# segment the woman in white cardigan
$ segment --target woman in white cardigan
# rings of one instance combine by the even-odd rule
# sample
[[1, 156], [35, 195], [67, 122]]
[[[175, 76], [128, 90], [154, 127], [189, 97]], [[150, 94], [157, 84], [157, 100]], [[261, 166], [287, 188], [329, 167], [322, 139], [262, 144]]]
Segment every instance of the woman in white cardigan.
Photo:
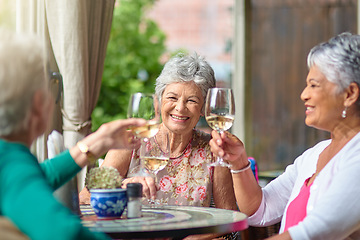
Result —
[[240, 210], [249, 216], [249, 224], [255, 226], [267, 226], [281, 221], [280, 234], [269, 239], [360, 239], [360, 142], [360, 36], [347, 33], [343, 33], [327, 41], [316, 46], [308, 54], [308, 63], [309, 71], [306, 81], [306, 86], [301, 95], [305, 105], [305, 122], [308, 126], [327, 131], [331, 133], [331, 139], [323, 141], [306, 151], [294, 161], [292, 165], [288, 166], [283, 174], [261, 189], [254, 178], [248, 162], [246, 153], [243, 143], [234, 136], [226, 132], [220, 135], [216, 132], [212, 133], [213, 138], [210, 143], [213, 153], [222, 157], [232, 164], [232, 175], [237, 202]]

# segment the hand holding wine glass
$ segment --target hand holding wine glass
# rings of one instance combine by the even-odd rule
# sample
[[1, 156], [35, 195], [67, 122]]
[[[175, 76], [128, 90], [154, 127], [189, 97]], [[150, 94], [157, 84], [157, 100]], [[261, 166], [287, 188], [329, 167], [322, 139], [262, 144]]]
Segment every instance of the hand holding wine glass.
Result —
[[[221, 133], [229, 129], [232, 125], [234, 120], [235, 114], [235, 106], [233, 94], [231, 89], [227, 88], [212, 88], [208, 90], [206, 99], [205, 110], [205, 118], [210, 127], [215, 130]], [[216, 161], [209, 166], [219, 166], [231, 168], [231, 165], [227, 163], [221, 158], [217, 157]]]

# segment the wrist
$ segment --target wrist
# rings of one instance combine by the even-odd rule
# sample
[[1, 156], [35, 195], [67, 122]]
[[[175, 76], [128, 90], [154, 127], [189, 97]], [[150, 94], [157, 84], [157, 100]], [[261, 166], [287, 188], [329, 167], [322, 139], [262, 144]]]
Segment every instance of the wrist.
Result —
[[237, 174], [245, 171], [251, 168], [251, 162], [248, 160], [247, 164], [242, 167], [238, 168], [231, 168], [230, 171], [232, 174]]
[[92, 152], [91, 150], [90, 152], [90, 147], [84, 142], [83, 141], [79, 141], [76, 145], [77, 147], [80, 151], [82, 155], [85, 155], [87, 162], [88, 163], [84, 165], [95, 165], [97, 158]]

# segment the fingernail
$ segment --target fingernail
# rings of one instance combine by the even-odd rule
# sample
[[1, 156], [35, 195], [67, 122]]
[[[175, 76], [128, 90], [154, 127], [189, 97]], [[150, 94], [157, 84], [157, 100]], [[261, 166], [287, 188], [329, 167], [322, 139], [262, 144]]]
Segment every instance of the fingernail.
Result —
[[218, 143], [216, 144], [221, 144], [221, 141], [219, 140], [215, 141]]
[[220, 157], [223, 157], [224, 156], [224, 152], [222, 151], [220, 151], [219, 154]]

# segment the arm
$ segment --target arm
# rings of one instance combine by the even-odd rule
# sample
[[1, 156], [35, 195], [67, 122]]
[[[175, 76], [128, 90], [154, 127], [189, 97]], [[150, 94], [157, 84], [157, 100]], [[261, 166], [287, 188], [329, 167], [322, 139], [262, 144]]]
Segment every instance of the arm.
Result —
[[[97, 159], [105, 153], [112, 149], [133, 149], [139, 147], [140, 141], [134, 138], [132, 133], [126, 130], [131, 126], [140, 126], [145, 124], [145, 120], [141, 119], [127, 119], [125, 120], [118, 120], [103, 124], [97, 131], [91, 134], [84, 138], [81, 142], [86, 145], [93, 158]], [[75, 146], [70, 149], [70, 153], [74, 160], [81, 168], [85, 166], [89, 163], [88, 155], [83, 153], [78, 146]]]
[[[110, 166], [116, 168], [119, 172], [121, 176], [125, 178], [127, 176], [131, 160], [132, 150], [122, 149], [120, 150], [111, 150], [107, 153], [103, 163], [101, 166]], [[124, 179], [123, 184], [125, 187], [128, 183], [135, 182], [140, 182], [143, 186], [143, 194], [148, 198], [155, 198], [158, 188], [156, 187], [154, 179], [151, 177], [144, 177], [139, 176], [135, 177]], [[90, 193], [85, 186], [79, 194], [79, 198], [80, 204], [90, 204]]]
[[110, 166], [116, 168], [119, 172], [121, 176], [125, 178], [127, 175], [129, 168], [130, 165], [132, 152], [133, 150], [122, 149], [120, 150], [110, 150], [106, 155], [103, 164], [100, 166]]
[[71, 157], [69, 153], [69, 151], [64, 151], [64, 152], [55, 157], [55, 158], [47, 160], [40, 164], [40, 166], [43, 171], [48, 182], [51, 187], [55, 190], [60, 187], [65, 183], [68, 181], [78, 173], [81, 169], [74, 161]]
[[0, 180], [1, 184], [0, 191], [0, 206], [1, 214], [9, 219], [25, 234], [31, 239], [70, 239], [108, 239], [105, 235], [92, 233], [87, 229], [83, 227], [78, 217], [74, 215], [54, 198], [52, 190], [45, 178], [41, 169], [38, 164], [36, 159], [29, 153], [19, 153], [2, 156], [2, 162], [7, 162], [0, 165]]
[[[254, 177], [251, 169], [249, 169], [240, 173], [232, 174], [232, 178], [234, 186], [235, 195], [240, 212], [241, 211], [249, 216], [256, 212], [259, 207], [262, 200], [262, 191], [255, 178]], [[214, 155], [223, 157], [223, 159], [227, 161], [232, 165], [231, 169], [236, 170], [245, 168], [248, 164], [248, 159], [243, 143], [237, 138], [233, 135], [227, 132], [223, 132], [221, 136], [216, 131], [212, 131], [212, 138], [210, 142], [211, 150], [214, 154]]]
[[[82, 140], [83, 143], [88, 146], [90, 152], [96, 160], [97, 159], [110, 149], [119, 149], [113, 151], [118, 151], [131, 152], [131, 150], [118, 150], [123, 148], [132, 149], [139, 147], [139, 140], [134, 139], [132, 133], [127, 130], [129, 126], [139, 126], [144, 124], [146, 120], [140, 119], [128, 119], [124, 120], [119, 120], [111, 122], [104, 124], [95, 132], [89, 135]], [[80, 151], [79, 146], [75, 146], [70, 149], [70, 153], [76, 162], [81, 168], [88, 164], [88, 156]], [[79, 200], [80, 204], [90, 204], [90, 193], [85, 187], [79, 194]], [[121, 175], [123, 168], [119, 166], [113, 166], [119, 170]], [[124, 159], [127, 157], [125, 155]]]
[[[95, 160], [110, 149], [133, 148], [139, 146], [139, 141], [133, 138], [132, 132], [127, 131], [129, 126], [139, 126], [145, 123], [145, 120], [141, 119], [129, 119], [125, 120], [118, 120], [104, 124], [95, 132], [84, 138], [81, 142], [87, 146], [90, 153]], [[56, 189], [69, 180], [83, 167], [89, 163], [89, 155], [82, 152], [77, 144], [69, 150], [70, 154], [74, 160], [75, 164], [63, 161], [61, 155], [46, 161], [41, 165], [48, 180], [50, 185]], [[78, 165], [77, 169], [74, 165]]]
[[215, 207], [225, 209], [234, 210], [238, 210], [235, 197], [232, 178], [231, 174], [228, 168], [222, 167], [215, 167], [214, 171], [213, 188], [213, 195], [215, 206]]

